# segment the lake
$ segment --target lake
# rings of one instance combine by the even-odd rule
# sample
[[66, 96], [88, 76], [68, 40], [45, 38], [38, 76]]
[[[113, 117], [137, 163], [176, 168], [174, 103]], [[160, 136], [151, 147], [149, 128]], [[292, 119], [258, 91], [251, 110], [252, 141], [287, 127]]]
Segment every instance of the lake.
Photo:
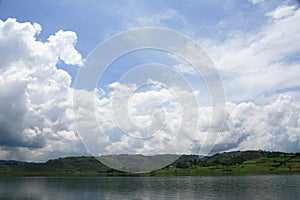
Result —
[[0, 177], [0, 199], [23, 199], [45, 200], [52, 199], [67, 200], [96, 199], [189, 199], [281, 199], [299, 199], [300, 195], [300, 175], [263, 175], [259, 176], [226, 176], [204, 177]]

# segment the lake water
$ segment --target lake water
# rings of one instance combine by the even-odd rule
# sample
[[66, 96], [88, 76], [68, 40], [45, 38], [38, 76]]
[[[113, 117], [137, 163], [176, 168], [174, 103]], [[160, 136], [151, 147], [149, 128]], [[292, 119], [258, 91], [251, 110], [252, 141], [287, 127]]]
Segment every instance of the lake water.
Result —
[[52, 199], [67, 200], [104, 199], [192, 199], [280, 199], [286, 199], [291, 200], [300, 198], [300, 175], [269, 175], [265, 176], [228, 176], [206, 177], [101, 177], [89, 178], [85, 177], [79, 178], [60, 177], [0, 177], [0, 199], [23, 199], [45, 200]]

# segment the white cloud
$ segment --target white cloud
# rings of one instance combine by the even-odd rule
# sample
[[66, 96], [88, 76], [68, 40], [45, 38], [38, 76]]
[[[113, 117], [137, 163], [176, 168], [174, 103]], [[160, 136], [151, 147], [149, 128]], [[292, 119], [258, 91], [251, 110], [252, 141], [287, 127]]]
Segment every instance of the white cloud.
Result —
[[198, 74], [194, 68], [192, 66], [184, 64], [178, 64], [173, 66], [178, 72], [187, 74], [192, 75], [198, 75]]
[[5, 21], [0, 21], [0, 30], [1, 34], [0, 39], [0, 87], [1, 89], [0, 100], [1, 158], [35, 160], [42, 160], [59, 155], [77, 153], [80, 149], [80, 143], [75, 133], [73, 120], [72, 107], [72, 89], [70, 88], [71, 78], [67, 72], [57, 69], [55, 65], [61, 60], [67, 64], [82, 65], [81, 55], [75, 50], [74, 45], [76, 41], [76, 34], [72, 32], [59, 31], [54, 35], [50, 36], [47, 42], [38, 41], [36, 37], [41, 31], [41, 26], [37, 24], [25, 23], [20, 23], [13, 19], [8, 19]]
[[134, 14], [130, 13], [130, 15], [127, 15], [123, 16], [123, 19], [127, 19], [123, 22], [127, 30], [130, 29], [134, 29], [138, 27], [163, 27], [163, 28], [173, 26], [173, 29], [175, 26], [177, 31], [179, 26], [180, 27], [184, 27], [179, 31], [184, 32], [188, 32], [190, 31], [186, 28], [189, 27], [189, 24], [181, 13], [176, 10], [169, 8], [167, 8], [162, 11], [154, 13], [146, 13], [146, 12], [141, 15], [135, 16]]
[[65, 32], [60, 30], [56, 34], [49, 37], [47, 42], [44, 43], [37, 40], [36, 37], [42, 30], [40, 25], [35, 23], [31, 24], [27, 22], [25, 23], [19, 23], [14, 19], [9, 18], [5, 21], [0, 21], [0, 26], [2, 33], [0, 37], [1, 41], [1, 45], [0, 49], [1, 53], [0, 58], [1, 60], [0, 67], [6, 67], [15, 63], [20, 64], [26, 62], [26, 67], [30, 68], [40, 64], [47, 65], [55, 65], [59, 59], [63, 61], [67, 64], [82, 65], [81, 55], [75, 50], [74, 45], [76, 42], [77, 38], [75, 33], [69, 31]]
[[243, 126], [245, 126], [244, 130], [248, 132], [248, 138], [240, 143], [237, 148], [244, 149], [257, 148], [270, 150], [289, 151], [299, 151], [300, 145], [300, 127], [298, 122], [300, 118], [299, 112], [300, 108], [299, 102], [294, 102], [290, 96], [281, 95], [276, 101], [272, 103], [261, 108], [258, 107], [259, 111], [255, 112], [255, 117], [248, 117], [248, 123]]
[[202, 42], [209, 54], [211, 56], [222, 76], [228, 99], [234, 101], [253, 100], [259, 96], [269, 93], [299, 86], [300, 61], [295, 55], [300, 54], [300, 26], [298, 26], [300, 19], [300, 10], [292, 6], [289, 7], [283, 6], [276, 9], [273, 13], [282, 10], [286, 10], [284, 17], [279, 17], [275, 20], [271, 20], [266, 26], [261, 28], [257, 33], [243, 33], [234, 35], [232, 38], [217, 44], [211, 41], [206, 42]]
[[[111, 140], [113, 145], [108, 145], [103, 153], [118, 153], [123, 152], [134, 153], [142, 153], [146, 154], [157, 153], [165, 153], [169, 147], [166, 146], [178, 131], [181, 125], [181, 106], [178, 101], [177, 97], [173, 93], [176, 88], [171, 88], [167, 89], [163, 87], [152, 88], [151, 90], [143, 91], [135, 91], [136, 87], [134, 84], [130, 85], [123, 85], [120, 83], [113, 83], [114, 89], [111, 93], [100, 99], [99, 102], [108, 97], [108, 102], [106, 106], [100, 105], [96, 107], [97, 118], [103, 132], [109, 138], [117, 134], [119, 138], [115, 141]], [[130, 93], [135, 92], [127, 99], [127, 93], [132, 94]], [[113, 98], [117, 98], [115, 105], [113, 102]], [[125, 103], [125, 108], [123, 105], [123, 99]]]
[[[148, 88], [151, 90], [136, 90], [137, 86], [133, 84], [125, 85], [117, 82], [109, 85], [115, 89], [110, 92], [95, 99], [92, 93], [82, 91], [75, 91], [79, 96], [80, 100], [76, 98], [81, 110], [76, 112], [77, 120], [77, 124], [82, 140], [89, 150], [93, 155], [106, 154], [131, 153], [152, 154], [175, 153], [179, 154], [184, 152], [192, 142], [197, 125], [197, 106], [195, 107], [192, 100], [194, 98], [194, 92], [189, 92], [183, 89], [173, 86], [168, 88], [155, 86]], [[93, 123], [95, 114], [97, 119], [97, 124]], [[95, 108], [93, 105], [93, 100], [95, 103]], [[75, 108], [77, 111], [77, 106], [75, 103]], [[80, 95], [82, 92], [86, 94]]]
[[83, 65], [81, 56], [74, 47], [77, 41], [77, 37], [75, 32], [69, 31], [64, 31], [60, 30], [48, 38], [49, 44], [48, 42], [49, 49], [55, 52], [59, 58], [67, 64], [78, 65], [82, 66]]
[[273, 11], [266, 14], [266, 15], [271, 17], [277, 20], [282, 19], [288, 17], [292, 15], [296, 9], [296, 6], [295, 5], [291, 6], [283, 5], [284, 6], [280, 6]]
[[248, 1], [254, 5], [264, 2], [264, 0], [250, 0]]
[[[188, 102], [194, 94], [190, 94], [177, 88], [176, 94], [183, 93], [186, 98], [177, 103], [173, 102], [174, 100], [167, 91], [162, 90], [136, 92], [128, 101], [129, 105], [134, 111], [127, 113], [133, 116], [127, 120], [125, 116], [127, 112], [123, 112], [118, 119], [124, 121], [127, 126], [121, 131], [118, 126], [123, 122], [116, 122], [113, 116], [111, 104], [112, 100], [112, 93], [106, 95], [96, 101], [96, 113], [99, 125], [99, 129], [92, 130], [88, 129], [89, 133], [88, 140], [88, 147], [96, 147], [95, 142], [102, 142], [95, 151], [106, 154], [123, 153], [139, 153], [143, 154], [164, 153], [199, 153], [200, 148], [205, 149], [214, 145], [213, 153], [221, 151], [259, 149], [294, 152], [300, 150], [300, 103], [296, 101], [290, 96], [284, 95], [280, 95], [276, 100], [265, 105], [259, 105], [252, 102], [246, 102], [238, 103], [226, 102], [225, 107], [225, 122], [222, 134], [213, 128], [208, 133], [208, 128], [216, 123], [221, 123], [221, 121], [211, 121], [212, 113], [212, 107], [208, 106], [205, 107], [201, 106], [197, 107], [191, 106]], [[160, 123], [156, 126], [152, 124], [155, 128], [151, 130], [150, 136], [147, 127], [155, 118], [166, 123], [162, 128]], [[151, 113], [151, 108], [144, 110], [152, 102], [160, 102], [161, 107], [156, 110], [157, 115]], [[181, 112], [177, 109], [180, 105], [190, 120], [183, 120]], [[191, 121], [198, 120], [198, 131], [194, 132]], [[199, 121], [196, 117], [195, 109], [199, 111]], [[129, 87], [118, 83], [114, 83], [120, 87]], [[99, 130], [104, 133], [105, 137], [99, 133]], [[86, 125], [84, 122], [83, 126], [86, 131]], [[88, 117], [85, 121], [92, 121]], [[90, 116], [94, 115], [92, 110]], [[168, 88], [174, 91], [174, 88]], [[100, 102], [106, 102], [102, 105]]]
[[214, 132], [209, 133], [208, 137], [204, 143], [200, 132], [205, 133], [207, 126], [207, 122], [210, 115], [209, 108], [200, 108], [200, 113], [203, 113], [200, 122], [200, 130], [199, 137], [196, 141], [193, 147], [195, 149], [199, 149], [199, 144], [210, 145], [216, 143], [213, 152], [236, 150], [262, 149], [266, 150], [294, 152], [300, 150], [300, 126], [299, 122], [300, 116], [300, 103], [293, 100], [290, 96], [280, 95], [277, 100], [266, 105], [257, 105], [252, 102], [245, 102], [238, 104], [227, 102], [226, 105], [226, 114], [224, 128], [221, 137], [217, 138]]

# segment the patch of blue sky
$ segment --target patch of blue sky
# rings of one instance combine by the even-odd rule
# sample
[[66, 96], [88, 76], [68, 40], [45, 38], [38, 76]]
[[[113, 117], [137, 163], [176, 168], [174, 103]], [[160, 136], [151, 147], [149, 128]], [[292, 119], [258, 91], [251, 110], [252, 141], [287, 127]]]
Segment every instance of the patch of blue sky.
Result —
[[[155, 66], [155, 63], [164, 65], [171, 68], [174, 72], [179, 74], [189, 83], [193, 90], [201, 91], [198, 97], [202, 105], [203, 104], [210, 104], [210, 96], [205, 81], [206, 77], [204, 77], [200, 74], [187, 73], [184, 71], [180, 71], [180, 69], [176, 69], [174, 66], [182, 64], [189, 70], [193, 73], [194, 67], [179, 57], [170, 56], [170, 52], [159, 50], [149, 49], [140, 50], [131, 52], [120, 57], [116, 60], [109, 66], [107, 68], [98, 83], [98, 88], [103, 89], [108, 94], [110, 90], [109, 85], [117, 81], [133, 69], [141, 66], [145, 64], [153, 63]], [[158, 77], [162, 75], [159, 70], [156, 72], [144, 72], [147, 73], [152, 73]], [[172, 84], [176, 85], [176, 83], [172, 83], [172, 79], [168, 80], [166, 77], [164, 80]], [[132, 84], [136, 82], [136, 80], [132, 80]], [[144, 77], [136, 77], [136, 79], [142, 78]]]

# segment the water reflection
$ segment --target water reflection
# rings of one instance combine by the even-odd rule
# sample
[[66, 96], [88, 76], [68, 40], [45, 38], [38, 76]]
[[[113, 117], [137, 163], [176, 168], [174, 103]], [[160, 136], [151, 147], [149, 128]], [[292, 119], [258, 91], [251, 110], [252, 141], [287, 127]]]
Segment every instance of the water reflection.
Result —
[[60, 177], [20, 177], [0, 178], [0, 199], [35, 199], [39, 200], [56, 199], [62, 200], [69, 199], [163, 199], [297, 199], [300, 195], [300, 175], [278, 176], [248, 176], [204, 177], [100, 177], [90, 178], [84, 177], [80, 178]]

